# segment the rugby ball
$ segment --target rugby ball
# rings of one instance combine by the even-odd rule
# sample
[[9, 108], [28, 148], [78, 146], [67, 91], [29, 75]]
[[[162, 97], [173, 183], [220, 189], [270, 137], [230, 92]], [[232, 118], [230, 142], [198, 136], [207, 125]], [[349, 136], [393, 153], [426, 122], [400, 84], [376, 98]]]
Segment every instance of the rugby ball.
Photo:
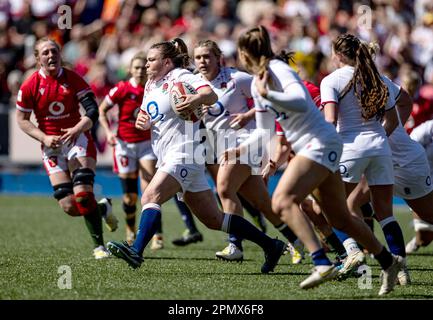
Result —
[[172, 87], [169, 95], [170, 103], [171, 107], [176, 114], [178, 116], [182, 119], [186, 121], [190, 121], [195, 122], [201, 119], [202, 115], [203, 115], [202, 108], [198, 108], [192, 112], [188, 113], [184, 112], [181, 113], [175, 108], [185, 100], [181, 97], [185, 95], [190, 95], [197, 94], [197, 91], [189, 84], [185, 82], [175, 82]]

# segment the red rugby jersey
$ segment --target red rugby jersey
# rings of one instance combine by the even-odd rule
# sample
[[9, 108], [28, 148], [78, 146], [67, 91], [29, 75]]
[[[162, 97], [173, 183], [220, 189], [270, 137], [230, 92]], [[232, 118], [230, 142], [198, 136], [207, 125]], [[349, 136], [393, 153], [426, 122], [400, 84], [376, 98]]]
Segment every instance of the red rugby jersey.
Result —
[[143, 131], [135, 128], [135, 122], [143, 99], [144, 87], [136, 83], [132, 77], [129, 81], [122, 81], [112, 88], [109, 93], [105, 98], [106, 102], [111, 106], [117, 104], [119, 108], [119, 119], [117, 135], [120, 139], [126, 142], [133, 143], [148, 140], [150, 139], [150, 130]]
[[39, 129], [48, 135], [62, 135], [61, 128], [70, 128], [74, 126], [80, 121], [81, 117], [79, 103], [79, 98], [91, 91], [89, 85], [75, 72], [65, 68], [61, 68], [57, 77], [52, 77], [44, 74], [42, 70], [34, 72], [22, 85], [18, 93], [16, 106], [18, 110], [25, 112], [34, 112], [37, 120]]

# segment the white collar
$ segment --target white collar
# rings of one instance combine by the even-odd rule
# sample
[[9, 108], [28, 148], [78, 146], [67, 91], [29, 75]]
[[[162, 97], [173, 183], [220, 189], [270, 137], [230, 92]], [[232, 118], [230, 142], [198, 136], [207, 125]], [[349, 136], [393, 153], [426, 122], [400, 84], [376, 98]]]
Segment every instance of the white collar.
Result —
[[[44, 72], [42, 68], [39, 69], [39, 73], [45, 80], [47, 77], [47, 76]], [[63, 68], [61, 67], [56, 77], [57, 78], [59, 78], [63, 73]]]
[[131, 85], [135, 88], [139, 87], [138, 86], [138, 83], [136, 81], [132, 76], [129, 81]]

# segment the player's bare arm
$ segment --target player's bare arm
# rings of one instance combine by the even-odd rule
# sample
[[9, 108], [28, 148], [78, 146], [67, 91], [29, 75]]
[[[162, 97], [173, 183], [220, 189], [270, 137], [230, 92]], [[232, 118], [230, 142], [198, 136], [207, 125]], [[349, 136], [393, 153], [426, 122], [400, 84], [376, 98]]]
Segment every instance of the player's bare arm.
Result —
[[176, 109], [180, 112], [185, 112], [192, 111], [199, 107], [203, 105], [211, 105], [217, 102], [218, 98], [216, 94], [209, 86], [205, 86], [198, 89], [197, 91], [198, 93], [194, 95], [185, 95], [181, 97], [184, 98], [184, 102], [179, 104]]
[[61, 145], [60, 136], [51, 135], [47, 135], [44, 133], [30, 121], [31, 112], [24, 112], [17, 110], [16, 115], [17, 122], [21, 130], [22, 130], [28, 135], [38, 141], [42, 143], [47, 147], [55, 148]]
[[335, 125], [336, 125], [338, 117], [338, 105], [334, 102], [328, 102], [323, 106], [323, 110], [324, 116], [326, 121]]
[[394, 130], [398, 125], [399, 119], [398, 121], [398, 116], [395, 108], [393, 108], [386, 111], [384, 117], [382, 124], [382, 125], [384, 128], [388, 137], [391, 135]]
[[248, 111], [244, 113], [238, 113], [230, 115], [231, 119], [232, 118], [230, 122], [230, 126], [234, 127], [236, 130], [237, 126], [239, 129], [242, 128], [249, 122], [255, 118], [255, 109], [253, 108]]
[[87, 93], [79, 98], [79, 101], [85, 110], [85, 115], [81, 119], [74, 127], [70, 128], [64, 128], [60, 130], [65, 133], [61, 137], [62, 142], [68, 144], [75, 143], [79, 135], [83, 132], [90, 130], [94, 124], [98, 121], [99, 116], [98, 107], [93, 93]]
[[265, 181], [271, 176], [275, 174], [275, 173], [282, 164], [288, 160], [291, 150], [291, 145], [284, 136], [277, 136], [277, 140], [275, 145], [275, 149], [274, 153], [269, 160], [265, 167], [262, 171], [262, 176]]
[[412, 111], [413, 105], [413, 101], [409, 94], [405, 89], [401, 88], [400, 93], [400, 94], [397, 101], [396, 102], [396, 106], [402, 125], [404, 126]]
[[105, 99], [104, 99], [100, 105], [99, 108], [99, 122], [102, 127], [104, 130], [107, 137], [107, 142], [112, 146], [116, 145], [117, 143], [117, 139], [115, 133], [111, 131], [107, 116], [107, 112], [112, 108], [112, 105], [109, 105]]

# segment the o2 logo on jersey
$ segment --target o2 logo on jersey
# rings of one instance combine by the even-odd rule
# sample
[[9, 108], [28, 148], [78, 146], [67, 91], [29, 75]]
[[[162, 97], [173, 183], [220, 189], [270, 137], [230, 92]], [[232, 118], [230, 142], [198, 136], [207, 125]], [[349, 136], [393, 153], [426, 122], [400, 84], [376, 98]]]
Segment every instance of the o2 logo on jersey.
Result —
[[56, 101], [55, 101], [51, 103], [48, 108], [49, 111], [52, 115], [57, 116], [61, 114], [65, 111], [65, 107], [63, 103]]
[[330, 162], [334, 163], [336, 161], [337, 157], [337, 153], [335, 151], [331, 151], [328, 155], [328, 158]]
[[165, 117], [165, 115], [159, 113], [159, 108], [157, 103], [155, 102], [157, 101], [151, 101], [147, 104], [146, 109], [147, 113], [149, 114], [151, 118], [153, 123], [154, 123], [161, 120], [162, 121]]
[[158, 117], [159, 111], [158, 104], [154, 101], [152, 101], [147, 104], [146, 109], [147, 113], [151, 116], [152, 120], [156, 119], [157, 115]]
[[431, 185], [431, 177], [429, 176], [427, 176], [426, 181], [426, 185], [429, 186]]
[[186, 176], [188, 175], [188, 173], [187, 169], [183, 168], [182, 168], [180, 172], [181, 179], [182, 177], [183, 179], [187, 177]]
[[341, 177], [342, 176], [347, 176], [348, 172], [347, 167], [343, 165], [339, 165], [339, 169]]
[[275, 108], [270, 105], [265, 105], [265, 107], [269, 112], [273, 113], [277, 121], [284, 120], [288, 119], [288, 117], [286, 113], [284, 112], [280, 112], [275, 109]]
[[220, 116], [224, 111], [225, 109], [223, 105], [220, 101], [217, 101], [216, 103], [209, 108], [207, 109], [207, 113], [211, 116], [216, 117]]

